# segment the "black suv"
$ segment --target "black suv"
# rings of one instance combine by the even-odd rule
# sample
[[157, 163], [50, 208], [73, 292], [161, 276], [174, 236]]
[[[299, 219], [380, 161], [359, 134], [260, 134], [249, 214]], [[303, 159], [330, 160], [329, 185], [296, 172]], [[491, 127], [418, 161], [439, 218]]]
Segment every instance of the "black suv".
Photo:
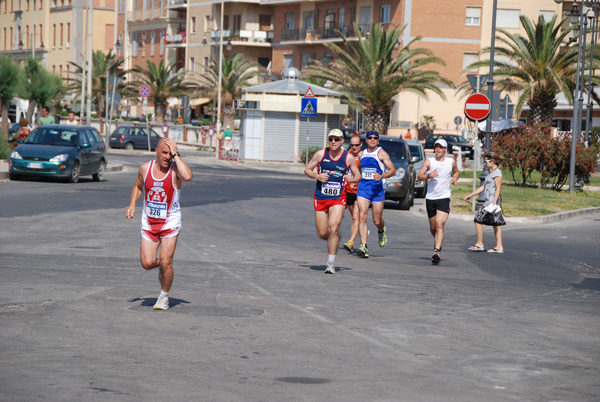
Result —
[[[405, 210], [409, 210], [414, 203], [414, 190], [416, 179], [416, 173], [414, 169], [414, 163], [418, 161], [418, 157], [412, 158], [409, 148], [403, 138], [394, 137], [382, 135], [379, 139], [379, 146], [388, 153], [393, 164], [396, 169], [396, 175], [390, 178], [384, 179], [385, 194], [385, 198], [391, 200], [399, 202], [400, 209]], [[362, 143], [366, 143], [364, 134]]]
[[465, 137], [458, 135], [429, 134], [425, 141], [424, 148], [427, 149], [433, 149], [435, 142], [439, 139], [444, 139], [448, 144], [447, 153], [452, 154], [458, 151], [460, 145], [462, 153], [468, 155], [469, 159], [473, 160], [474, 156], [474, 149], [473, 145], [469, 143]]

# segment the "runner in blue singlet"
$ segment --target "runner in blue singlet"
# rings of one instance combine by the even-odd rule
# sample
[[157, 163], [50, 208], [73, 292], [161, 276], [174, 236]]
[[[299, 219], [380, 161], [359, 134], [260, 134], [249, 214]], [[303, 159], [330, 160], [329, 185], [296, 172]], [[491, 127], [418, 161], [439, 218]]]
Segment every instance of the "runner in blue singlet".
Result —
[[379, 142], [379, 134], [375, 131], [368, 131], [366, 137], [367, 149], [364, 150], [360, 159], [361, 169], [361, 178], [357, 193], [357, 199], [360, 215], [359, 233], [361, 240], [361, 244], [356, 254], [361, 257], [368, 258], [369, 256], [367, 245], [368, 235], [367, 220], [369, 205], [372, 204], [372, 213], [373, 221], [378, 229], [379, 244], [381, 248], [387, 243], [387, 239], [385, 223], [382, 217], [385, 195], [385, 190], [383, 186], [383, 178], [388, 178], [396, 175], [396, 170], [387, 152], [378, 146]]

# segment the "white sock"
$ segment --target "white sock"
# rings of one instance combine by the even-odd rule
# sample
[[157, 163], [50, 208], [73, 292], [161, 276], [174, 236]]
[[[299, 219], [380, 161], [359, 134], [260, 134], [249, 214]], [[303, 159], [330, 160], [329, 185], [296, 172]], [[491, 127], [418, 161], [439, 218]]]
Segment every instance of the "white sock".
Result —
[[329, 253], [328, 258], [328, 262], [334, 263], [336, 255], [330, 255]]
[[168, 297], [169, 296], [169, 292], [165, 292], [161, 290], [160, 296]]

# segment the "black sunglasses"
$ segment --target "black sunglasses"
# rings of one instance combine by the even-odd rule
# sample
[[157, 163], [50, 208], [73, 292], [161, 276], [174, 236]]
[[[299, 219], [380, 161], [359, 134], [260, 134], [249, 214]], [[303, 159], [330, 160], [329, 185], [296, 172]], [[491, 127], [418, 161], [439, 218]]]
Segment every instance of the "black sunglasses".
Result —
[[362, 144], [358, 143], [360, 144], [350, 144], [351, 146], [356, 147], [358, 147]]
[[379, 137], [375, 136], [368, 136], [370, 137], [365, 137], [369, 140], [379, 139]]
[[329, 142], [335, 141], [336, 142], [342, 141], [342, 138], [336, 137], [330, 137], [329, 140]]

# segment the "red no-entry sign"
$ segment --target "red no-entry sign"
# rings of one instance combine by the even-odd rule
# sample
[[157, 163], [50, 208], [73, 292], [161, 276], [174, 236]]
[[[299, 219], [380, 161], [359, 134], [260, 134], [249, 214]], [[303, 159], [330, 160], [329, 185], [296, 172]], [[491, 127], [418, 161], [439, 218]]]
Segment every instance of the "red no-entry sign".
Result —
[[464, 109], [466, 117], [472, 120], [477, 121], [486, 119], [491, 111], [491, 102], [485, 95], [481, 94], [473, 94], [467, 98]]

